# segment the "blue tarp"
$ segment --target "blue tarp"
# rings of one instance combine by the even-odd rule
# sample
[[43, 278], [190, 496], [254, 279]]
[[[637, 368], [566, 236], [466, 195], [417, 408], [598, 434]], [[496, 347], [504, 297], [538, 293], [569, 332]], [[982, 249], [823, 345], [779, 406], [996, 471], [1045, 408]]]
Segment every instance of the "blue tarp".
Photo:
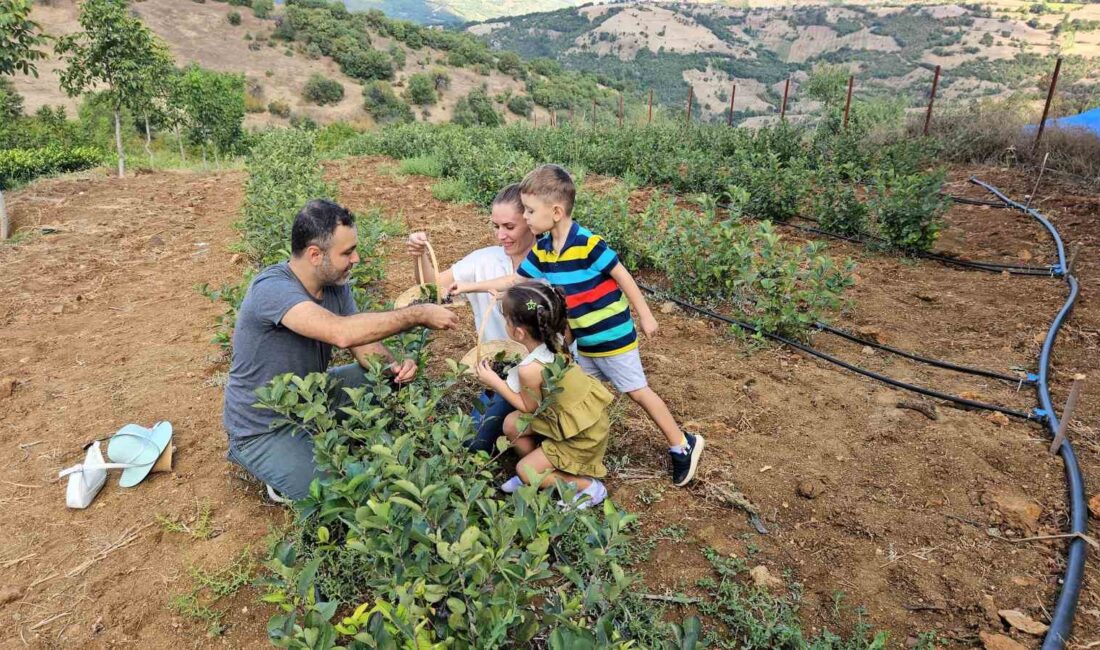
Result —
[[[1058, 128], [1063, 129], [1085, 129], [1100, 138], [1100, 107], [1098, 107], [1079, 114], [1055, 119], [1048, 119], [1045, 124], [1046, 129]], [[1031, 132], [1034, 132], [1038, 126], [1032, 125], [1026, 129]]]

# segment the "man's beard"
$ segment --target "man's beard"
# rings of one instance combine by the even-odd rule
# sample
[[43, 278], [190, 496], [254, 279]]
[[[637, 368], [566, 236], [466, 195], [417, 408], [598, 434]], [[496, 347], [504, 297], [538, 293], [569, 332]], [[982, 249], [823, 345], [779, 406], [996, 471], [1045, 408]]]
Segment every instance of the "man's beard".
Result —
[[346, 284], [350, 279], [350, 266], [346, 271], [342, 272], [337, 271], [334, 267], [329, 256], [325, 254], [320, 270], [321, 279], [324, 286], [341, 286]]

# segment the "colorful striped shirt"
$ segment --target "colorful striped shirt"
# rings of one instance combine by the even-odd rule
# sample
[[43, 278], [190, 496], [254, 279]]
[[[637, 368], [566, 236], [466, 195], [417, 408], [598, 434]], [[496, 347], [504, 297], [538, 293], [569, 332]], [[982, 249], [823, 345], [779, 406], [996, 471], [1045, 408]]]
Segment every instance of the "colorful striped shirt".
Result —
[[518, 275], [533, 279], [544, 279], [553, 285], [561, 287], [566, 295], [568, 322], [576, 339], [579, 353], [589, 357], [609, 357], [627, 352], [638, 347], [637, 333], [631, 316], [629, 302], [610, 273], [619, 263], [618, 256], [603, 239], [573, 222], [562, 250], [555, 253], [552, 236], [548, 233], [541, 237], [518, 269]]

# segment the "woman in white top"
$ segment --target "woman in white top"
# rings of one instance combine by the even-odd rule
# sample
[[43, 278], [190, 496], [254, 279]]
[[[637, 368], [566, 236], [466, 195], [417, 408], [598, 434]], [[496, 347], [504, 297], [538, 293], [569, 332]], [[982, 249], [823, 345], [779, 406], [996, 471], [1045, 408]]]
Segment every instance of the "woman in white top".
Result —
[[[435, 274], [430, 261], [425, 259], [420, 268], [427, 269], [425, 283], [435, 283], [440, 287], [449, 287], [455, 282], [468, 283], [484, 281], [513, 275], [535, 244], [535, 238], [523, 217], [524, 211], [517, 183], [500, 190], [492, 202], [491, 219], [494, 233], [499, 245], [478, 249], [465, 256], [450, 268], [439, 273], [439, 278], [429, 277]], [[503, 420], [514, 408], [499, 395], [486, 393], [482, 397], [482, 403], [487, 406], [483, 415], [474, 414], [475, 424], [478, 428], [477, 436], [469, 441], [468, 447], [474, 451], [482, 450], [490, 452], [494, 449], [496, 440], [503, 432]], [[484, 341], [506, 340], [508, 336], [504, 320], [498, 304], [488, 315], [483, 334]], [[491, 296], [487, 293], [470, 293], [465, 296], [470, 301], [475, 321], [475, 331], [482, 331], [482, 319]], [[407, 240], [407, 252], [416, 259], [427, 256], [428, 235], [424, 232], [413, 232]]]

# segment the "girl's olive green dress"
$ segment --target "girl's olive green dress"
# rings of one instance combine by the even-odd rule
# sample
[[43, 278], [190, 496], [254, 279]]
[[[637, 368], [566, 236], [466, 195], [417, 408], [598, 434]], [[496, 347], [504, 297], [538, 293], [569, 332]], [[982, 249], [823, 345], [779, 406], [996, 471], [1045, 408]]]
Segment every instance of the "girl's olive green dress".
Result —
[[575, 363], [570, 363], [557, 385], [563, 389], [554, 396], [554, 401], [531, 421], [531, 430], [545, 438], [540, 447], [550, 462], [556, 469], [570, 474], [598, 478], [606, 476], [607, 468], [602, 464], [608, 443], [610, 424], [608, 414], [608, 408], [613, 399], [611, 394], [599, 381], [587, 374]]

